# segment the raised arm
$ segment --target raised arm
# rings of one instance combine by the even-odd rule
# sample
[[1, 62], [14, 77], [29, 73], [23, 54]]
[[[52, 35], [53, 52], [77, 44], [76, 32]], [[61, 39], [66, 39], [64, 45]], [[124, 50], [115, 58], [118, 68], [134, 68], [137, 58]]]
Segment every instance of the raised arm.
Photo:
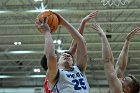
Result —
[[100, 26], [99, 24], [95, 23], [94, 23], [92, 27], [93, 28], [96, 30], [101, 40], [102, 46], [102, 57], [104, 65], [104, 69], [107, 80], [109, 85], [110, 91], [110, 93], [122, 93], [122, 89], [121, 82], [119, 81], [115, 72], [114, 65], [111, 63], [114, 61], [113, 54], [112, 54], [110, 45], [103, 30]]
[[[78, 55], [76, 59], [78, 64], [80, 61], [82, 63], [87, 62], [87, 53], [86, 46], [86, 42], [84, 38], [71, 24], [61, 16], [59, 14], [58, 16], [60, 20], [60, 24], [66, 28], [73, 38], [74, 40], [77, 44], [77, 55]], [[83, 67], [83, 64], [81, 64], [79, 65], [78, 66], [81, 71], [83, 71], [86, 69]]]
[[[83, 35], [85, 26], [88, 21], [89, 21], [97, 15], [97, 11], [95, 11], [89, 14], [85, 17], [83, 18], [81, 22], [78, 30], [81, 35]], [[72, 55], [74, 55], [76, 51], [77, 46], [75, 41], [73, 39], [70, 47], [69, 50], [70, 53], [71, 51]], [[81, 63], [81, 62], [80, 61], [80, 63]], [[84, 66], [85, 66], [85, 65], [84, 64]]]
[[[114, 62], [114, 58], [112, 53], [110, 45], [106, 37], [106, 35], [103, 30], [98, 23], [94, 23], [92, 27], [92, 28], [96, 30], [101, 40], [102, 46], [102, 57], [104, 64], [106, 63], [110, 63]], [[113, 66], [113, 64], [109, 65], [112, 66]], [[114, 69], [114, 68], [113, 67], [113, 69]]]
[[[89, 14], [86, 17], [83, 18], [80, 24], [79, 29], [78, 30], [80, 34], [83, 35], [84, 32], [84, 29], [87, 22], [90, 21], [91, 19], [94, 18], [96, 15], [97, 14], [97, 11], [95, 11]], [[86, 66], [87, 66], [87, 61], [78, 61], [77, 59], [76, 64], [80, 69], [83, 72], [85, 72], [86, 69]], [[73, 40], [71, 46], [70, 45], [69, 52], [71, 52], [73, 56], [73, 57], [76, 51], [77, 48], [77, 44], [76, 44], [75, 40]], [[76, 53], [76, 56], [77, 56], [76, 58], [79, 56], [77, 54], [79, 54], [79, 53]], [[78, 51], [77, 51], [78, 52]]]
[[[54, 84], [56, 75], [57, 75], [58, 70], [56, 57], [55, 52], [55, 50], [52, 37], [50, 32], [51, 32], [49, 27], [47, 23], [48, 19], [47, 17], [45, 21], [45, 22], [40, 23], [39, 27], [40, 25], [40, 27], [43, 31], [43, 32], [45, 39], [45, 46], [44, 46], [46, 58], [47, 58], [47, 63], [48, 69], [46, 74], [47, 76], [47, 78], [51, 84]], [[43, 15], [42, 18], [44, 21]], [[39, 23], [39, 20], [38, 21]]]
[[138, 27], [134, 29], [128, 34], [124, 43], [124, 45], [118, 59], [115, 67], [117, 75], [119, 78], [122, 78], [126, 69], [127, 65], [128, 56], [129, 46], [130, 42], [135, 35], [139, 32], [140, 32], [140, 28]]

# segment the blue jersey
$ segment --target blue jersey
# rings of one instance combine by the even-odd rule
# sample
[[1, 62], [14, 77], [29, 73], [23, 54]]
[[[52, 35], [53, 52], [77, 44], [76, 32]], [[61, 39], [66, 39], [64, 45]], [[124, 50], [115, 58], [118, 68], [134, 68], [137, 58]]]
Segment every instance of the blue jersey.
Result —
[[87, 83], [87, 79], [85, 75], [86, 74], [81, 73], [81, 72], [78, 68], [77, 66], [74, 66], [70, 69], [72, 70], [67, 70], [59, 69], [59, 78], [52, 90], [52, 93], [90, 93], [89, 90], [90, 92], [88, 81]]

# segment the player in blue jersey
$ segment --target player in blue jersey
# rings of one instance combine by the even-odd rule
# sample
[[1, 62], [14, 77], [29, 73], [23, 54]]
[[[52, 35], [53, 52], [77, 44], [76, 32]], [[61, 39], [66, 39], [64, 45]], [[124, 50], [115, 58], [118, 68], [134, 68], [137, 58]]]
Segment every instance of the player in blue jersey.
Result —
[[[44, 29], [45, 41], [45, 50], [47, 61], [48, 69], [46, 75], [47, 78], [49, 83], [49, 87], [50, 87], [52, 92], [55, 93], [89, 93], [89, 86], [86, 78], [85, 73], [87, 62], [87, 56], [85, 42], [84, 38], [79, 33], [69, 22], [65, 20], [62, 16], [58, 15], [60, 20], [60, 24], [66, 28], [72, 36], [74, 40], [69, 50], [63, 53], [62, 54], [59, 59], [57, 65], [57, 59], [55, 54], [54, 49], [53, 41], [51, 35], [50, 30], [47, 24], [42, 24], [42, 29]], [[83, 30], [86, 22], [96, 15], [96, 12], [94, 12], [85, 17], [83, 20], [79, 30], [81, 34], [83, 34]], [[76, 50], [76, 46], [77, 48], [76, 66], [73, 66], [74, 62], [73, 61], [73, 56], [75, 50]]]
[[96, 30], [101, 40], [102, 46], [102, 54], [104, 65], [104, 69], [107, 80], [109, 85], [109, 89], [108, 93], [139, 93], [140, 89], [140, 86], [138, 80], [132, 75], [124, 76], [124, 73], [126, 69], [127, 64], [128, 52], [129, 48], [129, 44], [133, 37], [140, 32], [140, 28], [138, 27], [132, 30], [127, 36], [122, 50], [120, 54], [117, 62], [115, 68], [114, 67], [114, 60], [112, 51], [106, 36], [103, 30], [100, 26], [99, 24], [95, 23], [92, 27]]

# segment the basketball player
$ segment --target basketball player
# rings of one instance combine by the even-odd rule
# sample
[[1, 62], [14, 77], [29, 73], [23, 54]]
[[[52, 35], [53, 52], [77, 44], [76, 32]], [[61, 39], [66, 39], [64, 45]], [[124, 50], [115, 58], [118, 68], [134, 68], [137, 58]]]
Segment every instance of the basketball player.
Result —
[[[62, 53], [57, 64], [57, 59], [55, 54], [54, 52], [54, 48], [53, 41], [51, 35], [49, 26], [46, 24], [47, 22], [41, 26], [44, 32], [45, 38], [45, 50], [47, 61], [48, 69], [46, 75], [47, 78], [49, 83], [49, 87], [50, 87], [52, 92], [55, 93], [89, 93], [89, 87], [85, 74], [86, 67], [87, 61], [87, 53], [84, 39], [72, 25], [62, 17], [63, 16], [58, 15], [60, 20], [60, 24], [66, 28], [72, 36], [74, 40], [72, 47], [70, 47], [69, 51]], [[83, 22], [80, 26], [81, 26], [79, 30], [82, 35], [83, 33], [84, 26], [86, 22], [86, 21], [90, 20], [92, 17], [96, 15], [96, 13], [91, 13], [90, 15], [86, 16]], [[74, 62], [73, 61], [73, 53], [76, 49], [77, 46], [77, 57], [76, 62], [77, 60], [76, 66], [73, 66]], [[44, 23], [43, 21], [42, 23]]]
[[96, 30], [101, 40], [102, 44], [102, 53], [104, 65], [104, 69], [107, 80], [109, 85], [109, 89], [108, 93], [139, 93], [140, 87], [138, 80], [132, 75], [129, 75], [125, 77], [124, 74], [125, 70], [126, 70], [128, 54], [129, 44], [132, 38], [139, 32], [140, 32], [140, 28], [138, 28], [138, 27], [132, 30], [127, 36], [122, 50], [119, 56], [116, 66], [116, 68], [114, 68], [114, 60], [113, 55], [111, 51], [111, 49], [105, 34], [99, 24], [95, 23], [94, 23], [92, 27], [93, 28]]
[[[83, 35], [84, 28], [87, 22], [92, 19], [92, 18], [96, 16], [97, 12], [96, 10], [95, 12], [93, 12], [89, 14], [85, 17], [82, 19], [79, 29], [78, 28], [79, 33]], [[43, 57], [41, 59], [41, 63], [40, 63], [44, 70], [47, 71], [48, 67], [47, 69], [47, 60], [45, 55], [43, 55]], [[76, 43], [75, 45], [73, 41], [68, 51], [72, 54], [73, 57], [76, 51], [76, 46], [77, 48]], [[48, 83], [46, 82], [48, 82], [47, 78], [45, 78], [44, 83], [44, 87], [45, 93], [51, 93], [48, 87]], [[57, 50], [55, 53], [58, 55]]]

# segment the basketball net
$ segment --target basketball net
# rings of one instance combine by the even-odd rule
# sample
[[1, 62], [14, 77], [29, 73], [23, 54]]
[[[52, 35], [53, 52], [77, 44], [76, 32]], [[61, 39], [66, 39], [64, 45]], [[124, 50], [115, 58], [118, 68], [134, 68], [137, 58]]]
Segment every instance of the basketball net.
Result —
[[129, 0], [101, 0], [101, 1], [103, 4], [103, 6], [109, 5], [110, 6], [114, 5], [117, 6], [124, 5], [129, 3]]

